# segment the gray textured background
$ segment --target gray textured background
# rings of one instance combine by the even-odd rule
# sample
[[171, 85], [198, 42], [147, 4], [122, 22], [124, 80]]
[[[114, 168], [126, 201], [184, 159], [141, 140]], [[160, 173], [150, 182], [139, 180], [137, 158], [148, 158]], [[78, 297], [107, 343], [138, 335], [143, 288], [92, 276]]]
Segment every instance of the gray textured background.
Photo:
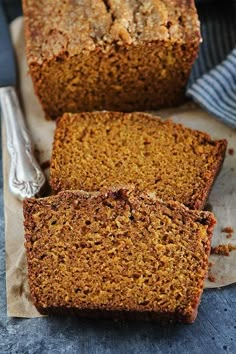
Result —
[[[126, 354], [133, 353], [192, 353], [207, 354], [224, 353], [236, 353], [236, 285], [225, 288], [205, 291], [203, 295], [198, 317], [195, 323], [191, 325], [182, 325], [162, 326], [153, 323], [131, 322], [116, 322], [105, 320], [89, 320], [66, 317], [56, 317], [33, 319], [17, 319], [7, 318], [6, 311], [5, 272], [4, 222], [3, 206], [2, 170], [0, 167], [0, 354], [17, 353], [23, 354], [30, 353], [99, 353], [103, 354], [114, 353], [122, 353]], [[20, 0], [2, 0], [7, 7], [9, 20], [13, 19], [20, 11]]]

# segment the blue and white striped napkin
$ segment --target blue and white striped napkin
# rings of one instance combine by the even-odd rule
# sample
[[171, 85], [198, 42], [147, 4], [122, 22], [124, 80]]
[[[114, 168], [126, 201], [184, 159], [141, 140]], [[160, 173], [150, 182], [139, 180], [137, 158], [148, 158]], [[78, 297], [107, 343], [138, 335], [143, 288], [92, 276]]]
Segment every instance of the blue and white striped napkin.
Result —
[[206, 110], [208, 111], [230, 126], [236, 128], [236, 0], [214, 1], [197, 1], [197, 5], [201, 23], [201, 30], [203, 39], [198, 57], [194, 64], [189, 81], [186, 94]]

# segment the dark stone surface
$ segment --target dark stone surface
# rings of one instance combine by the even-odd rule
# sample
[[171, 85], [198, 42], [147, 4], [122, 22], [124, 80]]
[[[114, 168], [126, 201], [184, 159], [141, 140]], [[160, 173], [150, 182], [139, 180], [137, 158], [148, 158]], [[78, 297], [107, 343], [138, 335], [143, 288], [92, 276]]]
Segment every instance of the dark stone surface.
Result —
[[0, 0], [3, 3], [4, 9], [5, 10], [8, 21], [10, 22], [15, 18], [20, 15], [21, 15], [22, 10], [21, 5], [21, 1], [19, 0]]
[[[198, 354], [236, 353], [236, 286], [231, 286], [222, 289], [206, 290], [203, 295], [198, 317], [195, 323], [191, 325], [181, 325], [163, 326], [153, 323], [131, 322], [126, 323], [103, 320], [89, 320], [66, 317], [56, 317], [32, 319], [21, 319], [7, 318], [6, 311], [4, 229], [2, 175], [2, 170], [0, 167], [0, 354], [17, 353], [24, 354], [43, 353], [99, 353], [103, 354], [116, 353], [132, 354], [137, 353], [184, 353]], [[9, 4], [8, 11], [9, 20], [13, 18], [19, 13], [20, 1], [7, 0], [3, 2]], [[17, 2], [17, 8], [12, 4]]]

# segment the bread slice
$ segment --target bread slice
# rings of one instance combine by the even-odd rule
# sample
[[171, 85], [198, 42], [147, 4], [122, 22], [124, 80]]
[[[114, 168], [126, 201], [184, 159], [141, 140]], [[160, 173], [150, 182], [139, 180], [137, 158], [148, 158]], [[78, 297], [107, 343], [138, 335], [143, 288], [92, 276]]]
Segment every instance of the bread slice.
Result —
[[109, 112], [94, 112], [96, 113], [65, 114], [58, 122], [55, 134], [50, 173], [50, 182], [54, 191], [78, 189], [90, 191], [97, 191], [104, 187], [111, 187], [119, 185], [135, 184], [140, 191], [155, 191], [158, 197], [165, 201], [172, 199], [180, 202], [193, 209], [199, 209], [203, 207], [213, 183], [224, 159], [227, 144], [226, 140], [212, 140], [208, 134], [192, 130], [169, 120], [165, 121], [150, 115], [142, 113], [134, 113], [130, 114]]
[[138, 195], [130, 189], [125, 188], [97, 193], [88, 193], [76, 191], [64, 191], [55, 196], [39, 199], [30, 198], [24, 201], [25, 233], [25, 244], [27, 255], [30, 290], [33, 301], [38, 310], [43, 314], [54, 312], [72, 311], [85, 316], [107, 316], [131, 318], [172, 320], [187, 322], [194, 322], [208, 267], [208, 259], [210, 248], [210, 242], [215, 221], [214, 217], [210, 212], [192, 211], [177, 202], [172, 201], [166, 204], [147, 194]]

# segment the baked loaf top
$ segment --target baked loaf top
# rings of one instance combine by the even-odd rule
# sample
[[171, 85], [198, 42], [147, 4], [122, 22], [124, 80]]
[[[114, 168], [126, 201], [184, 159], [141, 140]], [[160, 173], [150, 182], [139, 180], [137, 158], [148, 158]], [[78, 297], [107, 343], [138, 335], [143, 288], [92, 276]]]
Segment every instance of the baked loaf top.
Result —
[[27, 253], [29, 280], [32, 298], [37, 308], [43, 313], [62, 309], [66, 310], [75, 309], [85, 313], [89, 310], [128, 312], [140, 312], [142, 318], [151, 313], [151, 318], [162, 317], [190, 322], [195, 319], [205, 277], [207, 273], [210, 241], [215, 220], [211, 212], [191, 211], [177, 202], [163, 203], [153, 196], [145, 194], [139, 195], [130, 189], [123, 188], [94, 194], [75, 191], [64, 191], [55, 196], [39, 199], [32, 198], [24, 201], [25, 233], [25, 245]]
[[215, 177], [220, 168], [223, 161], [227, 144], [225, 140], [213, 141], [208, 134], [186, 128], [169, 120], [163, 121], [159, 118], [143, 113], [136, 113], [92, 112], [94, 113], [66, 114], [59, 120], [55, 133], [50, 172], [50, 182], [52, 187], [56, 192], [68, 189], [80, 189], [90, 191], [97, 191], [104, 187], [113, 187], [119, 185], [135, 184], [140, 191], [155, 191], [160, 199], [166, 200], [174, 199], [192, 208], [199, 209], [203, 207]]
[[163, 41], [185, 43], [189, 41], [195, 42], [199, 42], [200, 36], [199, 23], [194, 3], [194, 0], [147, 0], [143, 1], [129, 0], [120, 1], [118, 0], [93, 0], [89, 1], [85, 0], [78, 1], [64, 0], [65, 1], [57, 0], [52, 1], [44, 0], [40, 1], [34, 0], [23, 0], [23, 6], [25, 21], [28, 55], [28, 60], [29, 64], [35, 62], [42, 63], [44, 59], [48, 61], [60, 55], [67, 55], [71, 56], [82, 53], [88, 53], [97, 49], [107, 52], [111, 46], [116, 45], [128, 46], [132, 44], [137, 45], [141, 43], [159, 40]]

